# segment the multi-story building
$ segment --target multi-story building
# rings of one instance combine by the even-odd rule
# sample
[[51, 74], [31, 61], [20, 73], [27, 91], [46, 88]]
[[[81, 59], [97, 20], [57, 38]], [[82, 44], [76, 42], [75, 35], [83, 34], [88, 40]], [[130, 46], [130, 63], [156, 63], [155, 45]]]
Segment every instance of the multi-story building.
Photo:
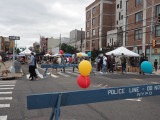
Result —
[[0, 36], [0, 53], [4, 53], [5, 51], [5, 42], [3, 41], [5, 41], [4, 38], [5, 37]]
[[48, 44], [48, 39], [42, 36], [40, 36], [40, 42], [41, 52], [46, 53], [47, 51], [47, 44], [48, 46], [47, 42]]
[[116, 5], [115, 1], [117, 0], [95, 0], [94, 2], [87, 7], [86, 8], [86, 52], [88, 51], [92, 51], [94, 49], [105, 49], [107, 46], [107, 31], [109, 31], [115, 29], [115, 11]]
[[69, 45], [73, 46], [74, 47], [79, 51], [85, 52], [85, 40], [84, 42], [85, 36], [85, 31], [83, 31], [75, 29], [76, 30], [72, 30], [70, 33], [70, 41]]
[[[160, 24], [157, 23], [157, 17], [160, 13], [160, 1], [158, 0], [130, 0], [126, 1], [126, 23], [126, 37], [125, 44], [129, 49], [134, 50], [136, 49], [139, 54], [143, 53], [146, 54], [147, 57], [149, 57], [150, 51], [150, 45], [148, 44], [152, 44], [152, 39], [155, 39], [157, 43], [156, 47], [154, 47], [159, 49], [157, 50], [156, 48], [156, 53], [154, 48], [151, 49], [152, 53], [151, 61], [154, 62], [155, 59], [158, 59], [159, 63], [160, 61], [160, 39]], [[152, 12], [153, 14], [153, 34], [151, 31], [151, 26]], [[152, 10], [152, 1], [154, 1], [153, 6], [153, 13]], [[151, 36], [152, 33], [152, 38]], [[149, 59], [150, 61], [150, 58]]]
[[51, 37], [52, 38], [48, 38], [48, 43], [46, 44], [48, 44], [47, 48], [47, 52], [52, 53], [53, 49], [57, 47], [59, 47], [60, 43], [60, 39], [59, 38], [55, 38]]

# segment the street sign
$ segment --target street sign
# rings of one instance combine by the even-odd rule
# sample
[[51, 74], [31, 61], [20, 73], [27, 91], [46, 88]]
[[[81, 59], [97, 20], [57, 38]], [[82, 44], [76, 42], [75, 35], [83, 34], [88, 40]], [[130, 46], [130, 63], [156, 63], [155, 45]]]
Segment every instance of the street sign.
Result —
[[9, 36], [9, 40], [20, 40], [20, 37], [18, 36]]
[[48, 93], [44, 94], [31, 95], [27, 96], [27, 108], [30, 110], [34, 109], [53, 108], [53, 111], [51, 115], [50, 120], [52, 120], [55, 113], [56, 113], [56, 120], [58, 120], [58, 118], [60, 111], [60, 106], [68, 106], [75, 105], [92, 103], [99, 102], [109, 101], [127, 99], [132, 98], [136, 98], [143, 97], [160, 95], [160, 84], [149, 84], [147, 85], [130, 86], [122, 87], [108, 88], [92, 90], [77, 91], [67, 92]]

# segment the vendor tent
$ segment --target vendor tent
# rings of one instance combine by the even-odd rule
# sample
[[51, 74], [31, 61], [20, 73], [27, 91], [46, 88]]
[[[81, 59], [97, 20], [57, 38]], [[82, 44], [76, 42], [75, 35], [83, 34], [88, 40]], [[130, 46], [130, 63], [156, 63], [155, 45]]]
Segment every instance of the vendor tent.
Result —
[[81, 53], [81, 57], [88, 57], [88, 55], [84, 53], [80, 52], [78, 53], [77, 52], [77, 57], [78, 55], [79, 54]]
[[122, 46], [123, 47], [118, 47], [118, 48], [112, 51], [106, 53], [106, 55], [110, 55], [115, 54], [113, 55], [118, 56], [122, 55], [122, 52], [125, 56], [134, 57], [139, 57], [139, 54], [133, 52]]
[[31, 53], [32, 52], [28, 49], [26, 49], [20, 53], [18, 54], [21, 55], [30, 55]]
[[47, 57], [48, 56], [52, 56], [50, 54], [46, 54], [43, 56]]

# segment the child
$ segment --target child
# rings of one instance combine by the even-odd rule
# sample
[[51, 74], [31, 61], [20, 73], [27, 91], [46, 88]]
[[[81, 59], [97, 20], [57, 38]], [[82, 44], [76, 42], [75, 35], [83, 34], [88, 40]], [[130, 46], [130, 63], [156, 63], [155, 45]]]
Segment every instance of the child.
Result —
[[154, 63], [155, 71], [157, 71], [157, 67], [158, 63], [156, 58]]

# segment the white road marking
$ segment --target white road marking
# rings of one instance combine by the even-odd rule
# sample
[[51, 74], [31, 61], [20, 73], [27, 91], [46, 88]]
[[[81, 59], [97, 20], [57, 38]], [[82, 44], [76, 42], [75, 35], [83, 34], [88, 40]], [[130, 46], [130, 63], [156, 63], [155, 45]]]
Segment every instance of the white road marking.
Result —
[[0, 88], [0, 90], [8, 90], [13, 89], [15, 88]]
[[10, 107], [10, 104], [0, 104], [0, 108]]
[[7, 120], [7, 116], [0, 116], [0, 120]]
[[[12, 97], [0, 97], [0, 100], [12, 100]], [[1, 120], [1, 119], [0, 118], [0, 120]]]
[[63, 74], [65, 73], [58, 72], [58, 74], [59, 74], [66, 77], [71, 77], [68, 75]]
[[0, 94], [12, 94], [12, 92], [0, 92]]
[[28, 73], [26, 76], [28, 80], [30, 75]]
[[0, 87], [3, 87], [12, 86], [12, 87], [16, 85], [0, 85]]
[[73, 74], [77, 76], [81, 75], [73, 72], [66, 72], [72, 74]]
[[[58, 76], [51, 74], [52, 77], [57, 78]], [[46, 73], [49, 75], [50, 75], [50, 73]]]
[[138, 102], [142, 101], [142, 98], [137, 98], [139, 99], [126, 99], [124, 100], [133, 101], [138, 101]]
[[14, 83], [0, 83], [0, 85], [7, 84], [16, 84]]

